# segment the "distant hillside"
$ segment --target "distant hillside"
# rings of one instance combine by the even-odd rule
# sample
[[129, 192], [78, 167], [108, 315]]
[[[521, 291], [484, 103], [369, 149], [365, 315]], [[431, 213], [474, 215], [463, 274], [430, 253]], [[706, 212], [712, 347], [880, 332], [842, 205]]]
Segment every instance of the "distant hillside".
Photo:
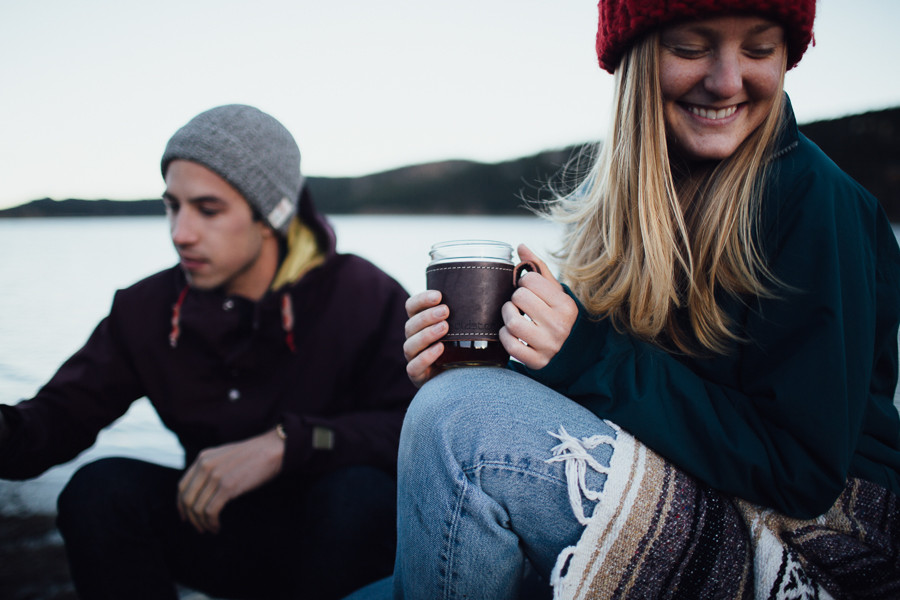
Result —
[[[501, 163], [489, 164], [460, 160], [422, 164], [359, 177], [338, 178], [310, 177], [308, 181], [319, 209], [328, 214], [379, 213], [457, 214], [525, 214], [525, 199], [529, 201], [549, 196], [544, 187], [548, 181], [558, 180], [559, 171], [580, 148], [573, 146]], [[900, 223], [900, 107], [803, 125], [800, 129], [814, 141], [842, 168], [880, 199], [892, 221]], [[0, 210], [0, 217], [163, 215], [162, 203], [158, 200], [123, 201], [103, 200], [61, 200], [41, 199], [10, 209]]]
[[467, 161], [449, 161], [412, 166], [358, 178], [310, 178], [309, 185], [318, 206], [322, 211], [331, 214], [356, 213], [483, 214], [525, 214], [523, 197], [531, 200], [538, 197], [540, 187], [562, 168], [575, 148], [569, 148], [502, 163], [489, 164]]
[[[543, 152], [537, 155], [497, 164], [488, 164], [462, 160], [437, 162], [406, 167], [365, 176], [341, 178], [308, 177], [307, 181], [319, 210], [328, 214], [414, 213], [419, 214], [525, 214], [523, 197], [532, 200], [538, 197], [538, 188], [560, 170], [576, 148]], [[76, 199], [56, 200], [45, 198], [0, 211], [0, 218], [98, 216], [130, 216], [163, 215], [164, 211], [161, 200], [90, 200]]]
[[59, 217], [144, 216], [160, 216], [166, 214], [161, 200], [140, 200], [126, 201], [102, 199], [98, 200], [70, 199], [60, 200], [45, 198], [0, 211], [0, 218]]

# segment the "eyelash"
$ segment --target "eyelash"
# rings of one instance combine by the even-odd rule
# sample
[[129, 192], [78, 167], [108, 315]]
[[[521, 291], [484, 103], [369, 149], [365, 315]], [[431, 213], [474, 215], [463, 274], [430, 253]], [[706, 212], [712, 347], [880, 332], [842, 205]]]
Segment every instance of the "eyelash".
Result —
[[[670, 46], [666, 46], [672, 53], [681, 58], [688, 59], [698, 59], [703, 57], [710, 51], [706, 48], [698, 49], [688, 47]], [[767, 58], [773, 55], [776, 49], [773, 47], [767, 47], [763, 48], [754, 48], [743, 50], [750, 58], [759, 59]]]
[[665, 45], [666, 48], [678, 57], [690, 59], [701, 57], [707, 53], [707, 49], [702, 49], [690, 47], [667, 45]]
[[774, 47], [766, 47], [762, 48], [755, 48], [746, 50], [747, 54], [754, 58], [767, 58], [772, 56], [775, 54], [776, 48]]
[[[170, 199], [164, 198], [163, 201], [167, 212], [175, 214], [179, 212], [180, 208], [180, 203]], [[208, 208], [202, 205], [200, 205], [197, 209], [201, 214], [207, 217], [212, 217], [217, 215], [222, 211], [218, 208]]]

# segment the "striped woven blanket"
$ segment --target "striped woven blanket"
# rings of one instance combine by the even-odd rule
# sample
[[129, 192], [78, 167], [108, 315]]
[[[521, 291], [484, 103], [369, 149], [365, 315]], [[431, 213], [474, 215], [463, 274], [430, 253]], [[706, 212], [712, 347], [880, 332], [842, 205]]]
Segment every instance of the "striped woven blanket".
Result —
[[[614, 440], [595, 438], [576, 440], [561, 429], [557, 436], [561, 441], [551, 460], [565, 462], [574, 511], [587, 526], [578, 543], [560, 553], [552, 578], [556, 599], [796, 599], [861, 598], [900, 599], [900, 504], [898, 498], [879, 486], [862, 480], [851, 480], [833, 507], [818, 519], [802, 521], [717, 493], [692, 479], [620, 429]], [[609, 468], [594, 463], [586, 450], [611, 441], [616, 446]], [[602, 494], [584, 488], [584, 474], [589, 467], [608, 473]], [[580, 498], [599, 499], [590, 518], [584, 518]]]

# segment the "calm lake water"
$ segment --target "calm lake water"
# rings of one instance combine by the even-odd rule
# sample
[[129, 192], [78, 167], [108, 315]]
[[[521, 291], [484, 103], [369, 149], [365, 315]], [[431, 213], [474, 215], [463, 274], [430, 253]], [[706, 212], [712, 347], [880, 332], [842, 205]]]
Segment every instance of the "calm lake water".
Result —
[[[114, 291], [177, 262], [163, 217], [142, 217], [138, 218], [16, 219], [0, 220], [0, 368], [0, 403], [13, 403], [33, 395], [67, 357], [77, 350], [109, 309]], [[362, 255], [396, 278], [412, 294], [425, 288], [424, 272], [431, 243], [454, 239], [495, 239], [515, 245], [524, 243], [544, 257], [558, 245], [558, 227], [534, 217], [497, 217], [337, 216], [330, 219], [337, 233], [339, 251]], [[148, 401], [135, 402], [130, 411], [100, 435], [95, 446], [70, 463], [56, 467], [35, 480], [24, 482], [0, 482], [0, 511], [6, 514], [24, 511], [54, 512], [56, 495], [78, 465], [108, 455], [132, 456], [179, 467], [184, 459], [174, 436], [163, 428]]]
[[[114, 291], [175, 263], [176, 256], [170, 242], [164, 217], [106, 218], [0, 220], [0, 370], [0, 403], [12, 403], [33, 395], [63, 361], [82, 345], [99, 320], [107, 314]], [[559, 242], [559, 228], [535, 217], [493, 217], [333, 216], [340, 251], [362, 255], [396, 278], [412, 294], [425, 288], [424, 272], [431, 243], [454, 239], [495, 239], [515, 245], [523, 242], [546, 259]], [[146, 399], [136, 402], [127, 414], [101, 433], [96, 444], [72, 462], [54, 468], [35, 480], [20, 482], [0, 481], [0, 513], [55, 512], [55, 497], [78, 465], [103, 456], [116, 455], [132, 456], [180, 467], [184, 458], [174, 436], [164, 429]]]

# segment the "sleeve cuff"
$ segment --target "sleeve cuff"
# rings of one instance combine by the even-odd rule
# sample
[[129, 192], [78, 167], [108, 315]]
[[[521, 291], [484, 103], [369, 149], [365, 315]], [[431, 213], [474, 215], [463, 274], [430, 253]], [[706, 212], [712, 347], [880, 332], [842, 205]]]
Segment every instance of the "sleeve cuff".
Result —
[[311, 429], [306, 423], [303, 418], [296, 415], [284, 414], [281, 422], [285, 435], [285, 445], [282, 469], [283, 474], [299, 472], [309, 460], [312, 453], [311, 434]]
[[281, 420], [281, 430], [284, 435], [285, 448], [282, 466], [282, 473], [293, 473], [307, 469], [314, 456], [318, 453], [333, 451], [335, 444], [335, 433], [332, 428], [321, 425], [312, 425], [303, 417], [286, 413]]

